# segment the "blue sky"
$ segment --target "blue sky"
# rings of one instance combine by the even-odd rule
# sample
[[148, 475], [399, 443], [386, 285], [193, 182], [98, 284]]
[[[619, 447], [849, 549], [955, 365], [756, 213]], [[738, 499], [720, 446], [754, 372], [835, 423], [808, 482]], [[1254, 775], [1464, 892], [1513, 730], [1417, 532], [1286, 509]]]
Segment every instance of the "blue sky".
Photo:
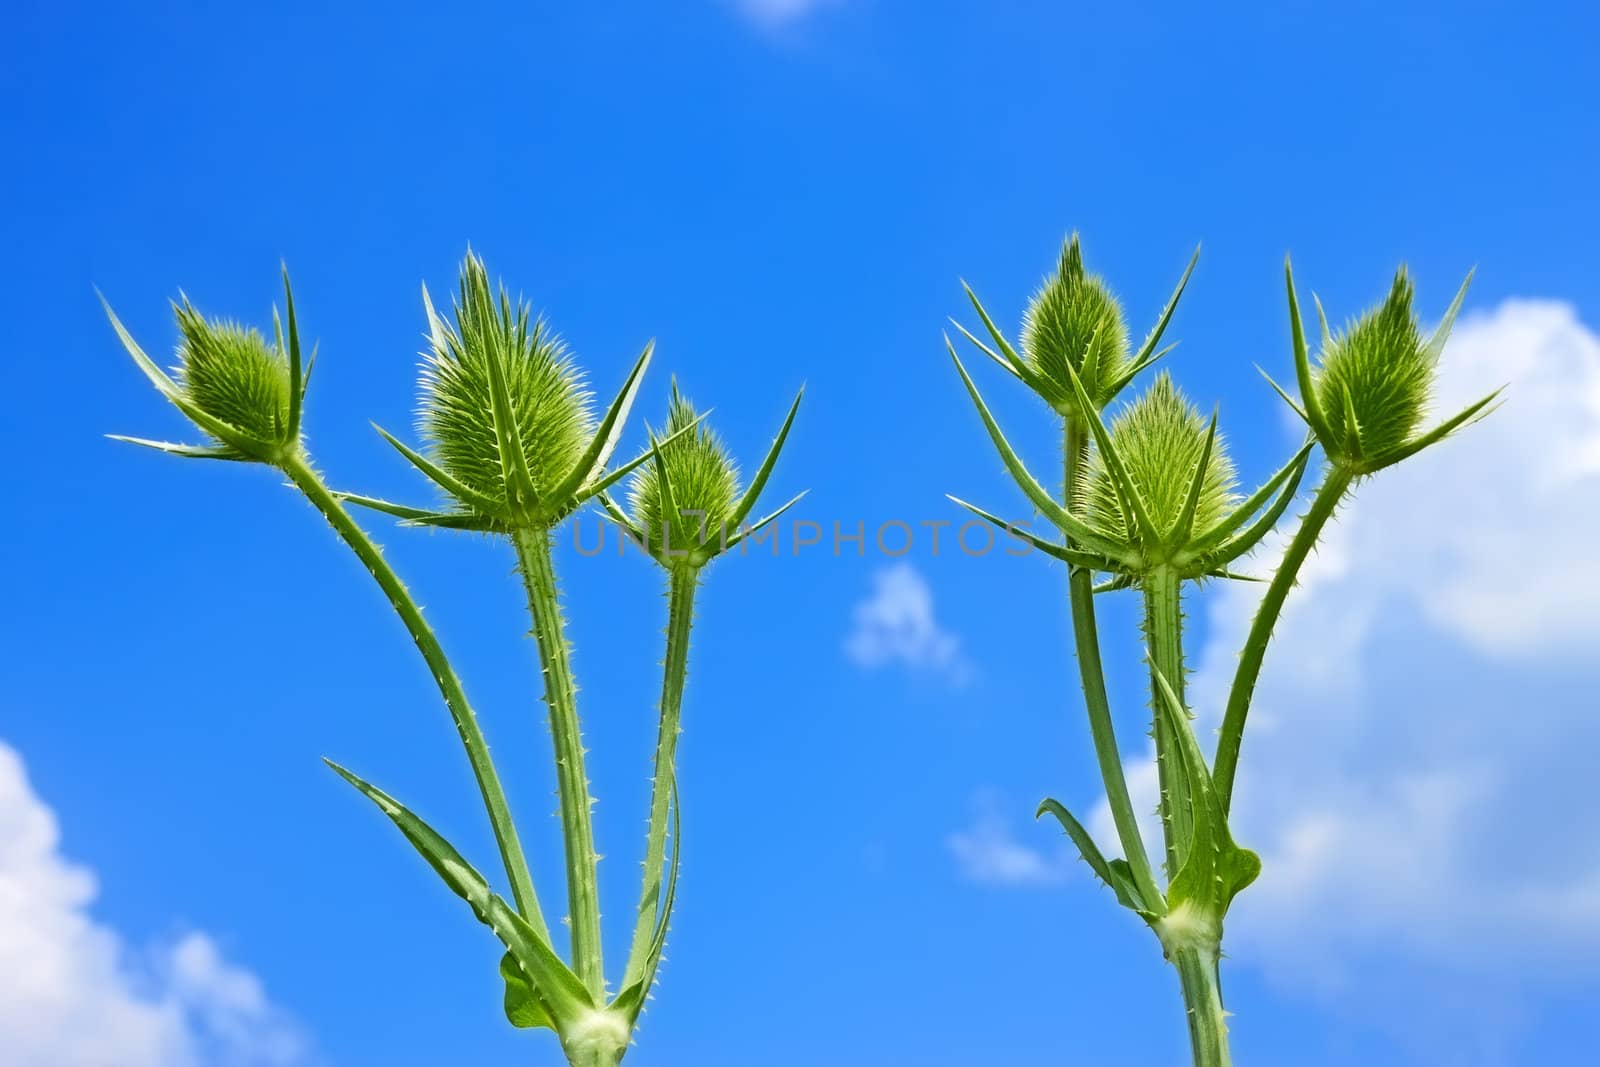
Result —
[[[1241, 1064], [1581, 1063], [1600, 976], [1600, 804], [1592, 795], [1600, 589], [1600, 300], [1595, 296], [1596, 15], [1576, 4], [1232, 5], [1178, 14], [1153, 6], [688, 0], [679, 4], [387, 6], [13, 6], [0, 39], [0, 182], [13, 446], [0, 746], [0, 1020], [0, 1041], [39, 1065], [557, 1063], [554, 1043], [503, 1024], [492, 939], [317, 757], [336, 757], [406, 799], [487, 868], [494, 852], [445, 713], [398, 625], [313, 513], [264, 470], [173, 461], [105, 442], [107, 431], [171, 437], [183, 429], [122, 356], [92, 297], [98, 285], [153, 353], [172, 343], [166, 302], [182, 288], [207, 312], [265, 321], [283, 258], [321, 355], [307, 421], [313, 451], [335, 484], [415, 500], [425, 493], [367, 423], [409, 429], [423, 322], [418, 283], [446, 291], [467, 243], [549, 315], [605, 391], [649, 338], [660, 346], [641, 406], [659, 421], [671, 371], [752, 463], [802, 382], [808, 396], [774, 491], [812, 489], [800, 516], [826, 525], [955, 519], [946, 491], [1012, 510], [1017, 502], [947, 364], [939, 335], [968, 278], [1009, 325], [1073, 228], [1142, 331], [1198, 241], [1205, 252], [1174, 327], [1173, 373], [1222, 418], [1246, 481], [1273, 470], [1295, 436], [1252, 366], [1285, 367], [1282, 254], [1339, 319], [1373, 302], [1404, 259], [1434, 317], [1471, 265], [1480, 272], [1445, 363], [1444, 401], [1512, 381], [1508, 407], [1463, 439], [1364, 489], [1329, 537], [1282, 632], [1241, 770], [1240, 837], [1266, 857], [1264, 879], [1235, 905], [1225, 977]], [[682, 765], [687, 842], [681, 900], [663, 979], [628, 1063], [863, 1067], [1017, 1062], [1174, 1064], [1186, 1055], [1176, 985], [1155, 944], [1028, 814], [1046, 792], [1091, 813], [1096, 780], [1066, 640], [1061, 576], [1039, 559], [971, 558], [920, 538], [902, 561], [823, 550], [722, 562], [709, 573], [692, 664]], [[548, 897], [560, 884], [552, 775], [525, 623], [503, 545], [375, 526], [442, 632], [491, 735]], [[610, 915], [621, 922], [635, 891], [664, 606], [656, 573], [641, 560], [567, 554], [565, 566]], [[1202, 718], [1253, 595], [1240, 587], [1190, 603]], [[1137, 781], [1143, 763], [1139, 653], [1128, 603], [1104, 616], [1124, 746]], [[982, 384], [1017, 445], [1043, 467], [1057, 442], [1040, 406], [992, 373]]]

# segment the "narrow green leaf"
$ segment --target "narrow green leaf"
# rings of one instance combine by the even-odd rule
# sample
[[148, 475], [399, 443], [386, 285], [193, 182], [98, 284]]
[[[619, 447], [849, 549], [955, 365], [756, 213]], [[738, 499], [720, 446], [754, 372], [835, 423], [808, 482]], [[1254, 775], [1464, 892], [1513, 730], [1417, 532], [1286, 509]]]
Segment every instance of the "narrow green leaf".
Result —
[[1119, 393], [1136, 377], [1145, 370], [1162, 359], [1177, 347], [1179, 343], [1175, 342], [1168, 345], [1141, 361], [1132, 363], [1128, 369], [1102, 392], [1107, 400]]
[[1091, 400], [1079, 376], [1067, 365], [1066, 370], [1083, 411], [1084, 419], [1092, 434], [1126, 513], [1131, 521], [1129, 526], [1136, 529], [1147, 544], [1160, 544], [1160, 534], [1155, 527], [1147, 506], [1126, 468], [1110, 432]]
[[538, 493], [533, 483], [521, 437], [520, 426], [508, 386], [498, 347], [492, 347], [484, 356], [489, 371], [492, 412], [501, 464], [509, 501], [514, 508], [532, 508], [538, 504]]
[[595, 431], [588, 446], [572, 470], [551, 493], [552, 502], [561, 502], [578, 492], [608, 461], [619, 440], [627, 417], [652, 356], [655, 342], [653, 338], [645, 347], [618, 394]]
[[[651, 460], [654, 453], [654, 447], [645, 450], [622, 466], [608, 472], [599, 479], [579, 489], [571, 504], [575, 507], [603, 493], [644, 463]], [[715, 410], [708, 408], [690, 423], [656, 442], [657, 446], [664, 447], [686, 434], [691, 433]]]
[[1169, 543], [1175, 546], [1182, 545], [1190, 539], [1198, 506], [1203, 490], [1215, 442], [1218, 420], [1218, 413], [1214, 410], [1207, 436], [1186, 497], [1184, 506], [1169, 536]]
[[538, 998], [536, 990], [523, 971], [514, 954], [508, 951], [502, 957], [499, 968], [505, 987], [503, 1006], [508, 1020], [514, 1026], [520, 1028], [555, 1028], [554, 1022]]
[[467, 902], [481, 922], [490, 927], [510, 950], [539, 991], [550, 1015], [558, 1022], [574, 1018], [596, 1006], [586, 987], [526, 921], [490, 889], [486, 881], [443, 837], [389, 795], [334, 762], [325, 760], [332, 769], [382, 810], [455, 894]]
[[[1297, 381], [1303, 403], [1306, 420], [1318, 437], [1326, 441], [1330, 435], [1329, 426], [1317, 395], [1298, 302], [1293, 279], [1291, 261], [1285, 257], [1285, 272], [1290, 318], [1293, 352]], [[1324, 317], [1323, 328], [1326, 348], [1331, 343]], [[1319, 316], [1322, 316], [1320, 301], [1317, 304]]]
[[1346, 386], [1341, 392], [1345, 424], [1345, 449], [1349, 457], [1358, 461], [1364, 458], [1365, 454], [1361, 439], [1361, 428], [1350, 389]]
[[1190, 542], [1190, 554], [1195, 557], [1203, 557], [1218, 547], [1264, 505], [1285, 481], [1291, 483], [1280, 499], [1284, 502], [1293, 498], [1309, 460], [1309, 455], [1316, 442], [1312, 439], [1307, 441], [1291, 459], [1249, 497], [1210, 528]]
[[1054, 542], [1040, 538], [1030, 532], [1007, 521], [977, 506], [947, 493], [947, 499], [1012, 535], [1021, 538], [1034, 547], [1056, 558], [1073, 565], [1086, 568], [1092, 571], [1104, 571], [1112, 569], [1115, 565], [1110, 560], [1095, 554], [1075, 550]]
[[286, 441], [292, 444], [299, 440], [304, 400], [304, 382], [300, 343], [295, 309], [287, 266], [285, 262], [281, 266], [285, 294], [288, 344], [287, 353], [289, 376], [289, 402]]
[[1208, 569], [1223, 567], [1254, 549], [1265, 536], [1273, 529], [1297, 493], [1309, 456], [1309, 444], [1302, 452], [1301, 456], [1289, 480], [1270, 507], [1263, 512], [1251, 526], [1235, 537], [1205, 555]]
[[1051, 798], [1045, 798], [1036, 811], [1036, 819], [1048, 812], [1055, 817], [1077, 848], [1086, 863], [1100, 880], [1112, 889], [1120, 904], [1148, 918], [1153, 914], [1139, 896], [1130, 873], [1121, 877], [1114, 873], [1090, 834], [1063, 804]]
[[719, 553], [728, 551], [735, 547], [748, 535], [755, 534], [776, 520], [795, 504], [808, 495], [809, 490], [803, 490], [775, 510], [751, 524], [743, 525], [718, 549]]
[[789, 433], [804, 394], [803, 385], [795, 398], [780, 429], [762, 463], [755, 474], [733, 513], [728, 520], [728, 529], [737, 530], [753, 509], [772, 472]]
[[962, 285], [972, 305], [997, 346], [1011, 365], [1012, 371], [1020, 377], [1025, 373], [1026, 364], [995, 324], [970, 286], [963, 280]]
[[500, 502], [473, 489], [457, 479], [386, 431], [383, 427], [373, 423], [374, 429], [423, 474], [449, 495], [463, 503], [485, 514], [499, 518], [505, 518], [505, 508]]
[[674, 777], [672, 784], [672, 822], [670, 834], [672, 845], [666, 888], [658, 920], [641, 976], [617, 994], [609, 1007], [624, 1014], [630, 1027], [635, 1023], [658, 973], [675, 903], [680, 863], [681, 824], [679, 806], [679, 795]]
[[1377, 462], [1379, 466], [1389, 466], [1399, 462], [1442, 440], [1457, 430], [1490, 414], [1498, 405], [1493, 403], [1501, 396], [1504, 386], [1469, 406], [1431, 431], [1380, 458]]
[[1462, 284], [1436, 329], [1426, 343], [1423, 350], [1425, 357], [1430, 364], [1436, 363], [1450, 334], [1475, 272], [1475, 268], [1468, 272]]
[[1000, 355], [970, 332], [962, 323], [952, 317], [948, 320], [966, 339], [1008, 373], [1026, 383], [1027, 379], [1023, 378], [1017, 367]]
[[1256, 368], [1258, 372], [1294, 412], [1300, 419], [1310, 425], [1310, 421], [1305, 411], [1297, 401], [1293, 398], [1263, 369], [1258, 364]]
[[246, 461], [246, 457], [230, 449], [159, 441], [116, 434], [107, 434], [109, 439], [136, 445], [183, 457], [232, 461]]
[[947, 337], [946, 345], [961, 378], [1005, 466], [1026, 496], [1045, 517], [1068, 537], [1113, 559], [1122, 559], [1125, 547], [1071, 515], [1034, 479], [1004, 436]]
[[1174, 291], [1163, 309], [1156, 323], [1135, 355], [1133, 361], [1134, 366], [1146, 365], [1169, 324], [1177, 305], [1196, 266], [1201, 248], [1197, 245]]

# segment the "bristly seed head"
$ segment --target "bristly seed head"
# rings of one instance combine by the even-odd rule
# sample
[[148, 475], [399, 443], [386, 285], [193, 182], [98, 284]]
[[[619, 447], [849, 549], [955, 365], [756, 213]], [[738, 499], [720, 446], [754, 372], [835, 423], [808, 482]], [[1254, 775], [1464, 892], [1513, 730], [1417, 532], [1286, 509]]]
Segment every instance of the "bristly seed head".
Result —
[[[1122, 308], [1100, 277], [1086, 273], [1077, 234], [1073, 233], [1064, 244], [1057, 272], [1047, 278], [1031, 299], [1023, 320], [1021, 355], [1036, 377], [1037, 385], [1047, 402], [1063, 413], [1076, 410], [1077, 404], [1067, 368], [1083, 376], [1085, 389], [1098, 404], [1110, 400], [1109, 384], [1119, 379], [1129, 367], [1128, 336]], [[1094, 358], [1087, 359], [1093, 346]]]
[[207, 414], [262, 442], [281, 442], [289, 425], [291, 388], [288, 361], [258, 330], [225, 320], [208, 320], [186, 300], [173, 305], [181, 337], [177, 350], [176, 383], [190, 402]]
[[1356, 320], [1340, 335], [1325, 339], [1315, 379], [1317, 398], [1334, 438], [1354, 454], [1357, 441], [1361, 457], [1382, 456], [1406, 444], [1417, 431], [1430, 398], [1435, 366], [1429, 355], [1413, 307], [1413, 285], [1403, 266], [1396, 274], [1389, 295], [1381, 305]]
[[644, 533], [651, 553], [661, 556], [663, 523], [670, 519], [670, 548], [675, 555], [703, 544], [719, 548], [721, 539], [739, 532], [726, 528], [735, 511], [741, 490], [737, 465], [718, 435], [703, 424], [689, 430], [699, 416], [692, 403], [680, 393], [674, 381], [663, 438], [686, 431], [659, 447], [674, 507], [680, 514], [669, 516], [656, 464], [646, 462], [634, 476], [630, 488], [630, 502], [634, 520]]
[[[1116, 415], [1109, 428], [1116, 451], [1145, 504], [1157, 529], [1164, 533], [1172, 529], [1184, 511], [1197, 464], [1204, 452], [1210, 424], [1174, 385], [1169, 374], [1161, 372], [1146, 391]], [[1091, 453], [1085, 488], [1087, 512], [1091, 524], [1120, 540], [1132, 539], [1114, 481], [1099, 450]], [[1197, 502], [1193, 528], [1204, 531], [1220, 520], [1235, 500], [1235, 473], [1220, 434], [1214, 444]]]
[[589, 391], [564, 342], [540, 319], [533, 319], [527, 301], [513, 302], [503, 284], [492, 290], [484, 262], [470, 251], [462, 264], [454, 325], [440, 322], [432, 336], [420, 374], [420, 431], [441, 467], [464, 485], [498, 502], [510, 499], [494, 421], [490, 359], [501, 366], [517, 424], [514, 439], [520, 442], [534, 489], [540, 494], [548, 493], [576, 466], [595, 429]]

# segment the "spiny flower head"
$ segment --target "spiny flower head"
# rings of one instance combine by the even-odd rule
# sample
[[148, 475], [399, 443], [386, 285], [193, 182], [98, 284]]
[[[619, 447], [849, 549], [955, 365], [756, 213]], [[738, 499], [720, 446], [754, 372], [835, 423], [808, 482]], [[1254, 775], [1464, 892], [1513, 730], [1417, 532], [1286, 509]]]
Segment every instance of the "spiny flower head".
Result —
[[503, 284], [493, 291], [482, 259], [469, 252], [462, 266], [453, 327], [430, 315], [431, 341], [421, 373], [420, 430], [442, 469], [476, 493], [498, 502], [511, 500], [494, 414], [494, 369], [501, 370], [516, 425], [509, 438], [520, 448], [535, 493], [542, 496], [555, 488], [576, 467], [595, 430], [589, 391], [564, 342], [540, 319], [533, 319], [527, 302], [513, 302]]
[[[674, 381], [664, 440], [659, 446], [660, 464], [644, 464], [634, 476], [630, 489], [630, 503], [635, 522], [643, 532], [649, 550], [659, 558], [697, 553], [704, 547], [716, 548], [739, 531], [730, 528], [741, 496], [738, 467], [717, 433], [703, 425], [695, 425], [700, 417], [692, 403], [680, 393]], [[663, 543], [664, 527], [669, 535]]]
[[[1187, 506], [1198, 464], [1206, 450], [1210, 422], [1182, 395], [1166, 372], [1160, 373], [1146, 391], [1117, 414], [1108, 429], [1116, 452], [1158, 531], [1172, 531]], [[1085, 509], [1091, 525], [1120, 539], [1132, 538], [1119, 491], [1100, 448], [1091, 453], [1085, 487]], [[1234, 467], [1219, 436], [1212, 445], [1190, 526], [1203, 532], [1217, 524], [1236, 500]]]
[[1403, 267], [1396, 274], [1385, 302], [1356, 320], [1340, 335], [1325, 338], [1315, 378], [1316, 394], [1333, 438], [1357, 449], [1357, 455], [1383, 455], [1407, 443], [1420, 425], [1432, 391], [1436, 365], [1427, 351], [1413, 305], [1413, 283]]
[[271, 345], [259, 330], [228, 320], [208, 320], [186, 300], [173, 305], [180, 334], [174, 378], [185, 397], [203, 412], [261, 442], [282, 442], [289, 427], [292, 389], [287, 358], [283, 352]]
[[1418, 432], [1432, 393], [1437, 364], [1471, 280], [1470, 272], [1434, 332], [1424, 338], [1414, 308], [1412, 283], [1403, 266], [1396, 274], [1387, 297], [1378, 307], [1355, 320], [1339, 335], [1332, 334], [1319, 300], [1317, 307], [1323, 340], [1315, 367], [1308, 353], [1291, 267], [1286, 260], [1285, 273], [1299, 404], [1274, 382], [1273, 386], [1306, 422], [1332, 462], [1349, 475], [1368, 475], [1409, 457], [1486, 414], [1499, 394], [1498, 389], [1427, 432]]
[[1022, 357], [1045, 399], [1059, 411], [1069, 412], [1076, 404], [1067, 368], [1083, 377], [1086, 390], [1099, 404], [1111, 399], [1106, 387], [1122, 378], [1129, 367], [1129, 345], [1124, 313], [1119, 303], [1101, 278], [1086, 272], [1076, 232], [1065, 242], [1057, 269], [1034, 294], [1025, 313], [1021, 338]]

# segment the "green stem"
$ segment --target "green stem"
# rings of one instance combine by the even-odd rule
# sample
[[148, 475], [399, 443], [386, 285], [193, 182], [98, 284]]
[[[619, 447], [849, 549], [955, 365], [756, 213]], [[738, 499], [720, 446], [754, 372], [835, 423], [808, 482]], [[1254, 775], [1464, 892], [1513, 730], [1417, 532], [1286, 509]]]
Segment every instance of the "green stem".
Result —
[[592, 803], [584, 766], [584, 754], [558, 588], [553, 567], [550, 530], [520, 528], [511, 536], [524, 582], [545, 685], [544, 698], [547, 705], [554, 749], [566, 861], [574, 971], [598, 1001], [605, 997], [599, 914], [597, 861], [592, 828]]
[[474, 773], [510, 882], [518, 910], [548, 944], [549, 932], [536, 895], [531, 875], [488, 745], [459, 680], [421, 611], [378, 547], [348, 513], [302, 456], [296, 455], [283, 460], [280, 467], [367, 568], [402, 621], [427, 664], [449, 710]]
[[[675, 760], [693, 617], [693, 606], [699, 579], [699, 568], [683, 567], [670, 570], [669, 589], [669, 617], [657, 745], [655, 757], [643, 885], [634, 935], [622, 985], [625, 989], [644, 973], [658, 917], [664, 869], [670, 805], [675, 802]], [[682, 846], [675, 840], [674, 850]]]
[[[1083, 567], [1069, 568], [1069, 593], [1076, 652], [1093, 743], [1107, 798], [1127, 863], [1148, 907], [1159, 910], [1163, 898], [1154, 877], [1128, 791], [1107, 696], [1095, 614], [1092, 574]], [[1069, 415], [1065, 421], [1065, 464], [1064, 506], [1071, 512], [1080, 498], [1089, 431], [1081, 419]]]
[[1142, 588], [1145, 610], [1144, 628], [1151, 679], [1151, 696], [1160, 793], [1160, 811], [1164, 833], [1169, 877], [1180, 871], [1193, 836], [1194, 814], [1190, 807], [1191, 790], [1168, 716], [1162, 714], [1160, 701], [1165, 700], [1157, 675], [1165, 678], [1183, 704], [1185, 671], [1182, 643], [1181, 579], [1171, 567], [1159, 566], [1143, 577]]
[[1244, 726], [1263, 663], [1266, 649], [1289, 592], [1296, 583], [1300, 569], [1353, 481], [1353, 474], [1339, 466], [1329, 468], [1265, 593], [1252, 623], [1230, 691], [1221, 728], [1213, 772], [1213, 778], [1225, 813], [1229, 810]]
[[1173, 954], [1172, 961], [1178, 971], [1185, 1004], [1194, 1063], [1195, 1067], [1231, 1067], [1225, 1011], [1223, 1007], [1218, 966], [1217, 948], [1193, 946], [1180, 949]]

